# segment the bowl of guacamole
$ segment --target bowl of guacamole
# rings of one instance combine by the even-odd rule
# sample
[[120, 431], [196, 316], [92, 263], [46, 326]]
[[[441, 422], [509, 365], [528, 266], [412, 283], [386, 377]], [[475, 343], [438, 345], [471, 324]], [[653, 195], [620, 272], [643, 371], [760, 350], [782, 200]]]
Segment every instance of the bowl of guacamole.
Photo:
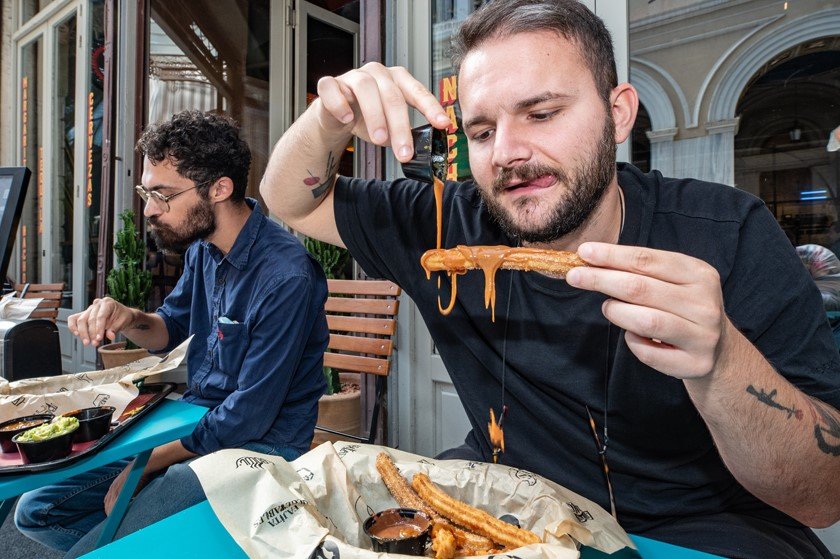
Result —
[[17, 445], [23, 464], [48, 462], [66, 457], [72, 452], [73, 434], [79, 427], [79, 422], [76, 418], [59, 416], [52, 421], [15, 435], [11, 440]]

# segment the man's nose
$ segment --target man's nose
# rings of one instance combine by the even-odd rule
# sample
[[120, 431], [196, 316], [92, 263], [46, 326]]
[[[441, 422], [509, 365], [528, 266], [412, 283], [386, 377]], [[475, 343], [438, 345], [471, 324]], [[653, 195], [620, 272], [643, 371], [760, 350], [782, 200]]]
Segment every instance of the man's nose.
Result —
[[529, 160], [532, 154], [528, 144], [527, 135], [514, 127], [498, 125], [493, 140], [492, 165], [497, 168], [507, 168], [514, 167]]
[[147, 200], [145, 203], [143, 215], [147, 218], [154, 217], [162, 214], [163, 212], [158, 204], [154, 203], [152, 199]]

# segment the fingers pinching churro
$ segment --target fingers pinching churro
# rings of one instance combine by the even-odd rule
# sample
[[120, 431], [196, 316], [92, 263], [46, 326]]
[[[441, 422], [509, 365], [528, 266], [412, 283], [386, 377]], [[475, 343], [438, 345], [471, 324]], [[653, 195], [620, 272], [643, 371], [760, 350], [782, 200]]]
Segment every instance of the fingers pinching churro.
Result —
[[500, 520], [481, 510], [455, 499], [447, 494], [438, 487], [423, 473], [418, 473], [413, 478], [412, 487], [423, 500], [430, 504], [432, 508], [452, 521], [509, 548], [516, 548], [535, 543], [541, 543], [540, 538], [532, 532], [519, 528]]
[[[494, 548], [493, 543], [490, 539], [454, 526], [450, 523], [419, 497], [411, 487], [408, 482], [399, 472], [390, 456], [384, 452], [380, 452], [376, 458], [375, 465], [389, 491], [400, 506], [419, 510], [429, 515], [436, 527], [444, 528], [452, 533], [459, 549], [459, 556], [485, 554]], [[466, 551], [460, 553], [461, 549]]]

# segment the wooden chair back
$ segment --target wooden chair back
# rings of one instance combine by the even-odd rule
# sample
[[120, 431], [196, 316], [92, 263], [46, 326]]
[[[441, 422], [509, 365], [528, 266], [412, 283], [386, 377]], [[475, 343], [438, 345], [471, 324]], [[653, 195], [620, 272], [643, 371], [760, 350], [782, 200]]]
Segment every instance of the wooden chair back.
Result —
[[56, 322], [65, 286], [65, 282], [60, 283], [42, 284], [34, 283], [14, 284], [14, 289], [17, 293], [17, 297], [24, 298], [42, 298], [43, 300], [38, 306], [36, 310], [31, 313], [30, 318], [44, 318]]
[[328, 280], [329, 295], [325, 306], [330, 336], [328, 347], [324, 355], [324, 366], [343, 372], [351, 372], [376, 375], [376, 393], [368, 435], [364, 437], [337, 431], [321, 426], [316, 428], [340, 436], [370, 443], [375, 440], [379, 413], [384, 396], [387, 377], [390, 370], [394, 344], [393, 339], [396, 329], [396, 318], [398, 311], [401, 288], [392, 282], [383, 280]]

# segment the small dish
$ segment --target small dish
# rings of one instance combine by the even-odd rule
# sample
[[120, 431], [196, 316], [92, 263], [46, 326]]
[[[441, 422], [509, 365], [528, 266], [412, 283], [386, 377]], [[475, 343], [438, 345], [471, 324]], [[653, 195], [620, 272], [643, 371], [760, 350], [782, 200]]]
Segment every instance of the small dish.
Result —
[[430, 539], [430, 535], [432, 524], [430, 517], [421, 511], [405, 508], [393, 508], [384, 510], [369, 517], [365, 522], [363, 526], [365, 532], [371, 539], [374, 551], [381, 552], [423, 556]]
[[414, 157], [401, 165], [404, 174], [407, 178], [427, 183], [432, 184], [435, 177], [445, 182], [448, 160], [449, 148], [446, 132], [435, 128], [430, 125], [426, 125], [411, 129], [414, 146]]
[[[47, 462], [67, 457], [71, 455], [74, 435], [79, 426], [79, 422], [73, 418], [63, 418], [59, 416], [52, 423], [30, 429], [14, 436], [12, 440], [17, 446], [23, 464], [30, 464]], [[48, 425], [63, 424], [61, 433], [34, 440], [26, 440], [26, 435]]]
[[74, 410], [61, 415], [65, 417], [75, 417], [79, 422], [79, 427], [75, 432], [73, 443], [79, 443], [91, 441], [101, 438], [110, 431], [112, 416], [116, 409], [112, 406], [100, 406]]
[[16, 445], [12, 442], [12, 438], [16, 435], [34, 427], [47, 423], [55, 417], [51, 414], [36, 414], [17, 418], [0, 423], [0, 448], [3, 453], [18, 453]]

